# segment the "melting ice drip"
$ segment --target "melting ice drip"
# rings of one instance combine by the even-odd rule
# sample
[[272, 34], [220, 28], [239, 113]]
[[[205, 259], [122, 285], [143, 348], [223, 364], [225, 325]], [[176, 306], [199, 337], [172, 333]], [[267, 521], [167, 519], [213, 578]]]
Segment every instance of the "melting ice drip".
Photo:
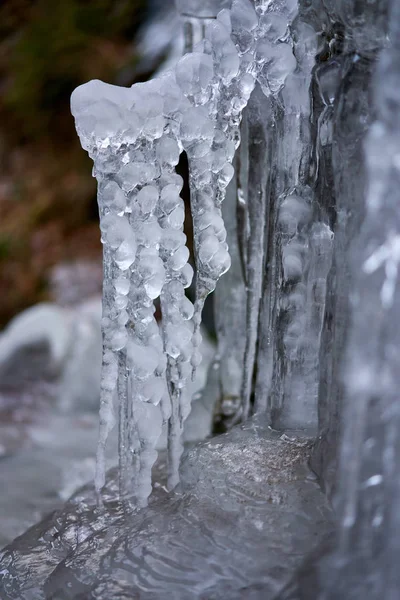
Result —
[[[173, 70], [151, 81], [123, 89], [94, 80], [80, 87], [72, 94], [71, 105], [81, 143], [94, 161], [94, 174], [98, 181], [98, 198], [104, 257], [103, 316], [103, 358], [101, 387], [100, 430], [95, 484], [99, 493], [105, 482], [105, 448], [108, 435], [114, 424], [114, 402], [118, 404], [119, 426], [120, 493], [122, 497], [135, 496], [139, 506], [145, 505], [151, 490], [151, 469], [157, 455], [155, 448], [164, 422], [168, 421], [168, 484], [171, 489], [178, 483], [183, 423], [190, 410], [190, 399], [185, 392], [185, 384], [201, 360], [199, 352], [201, 315], [205, 299], [230, 265], [225, 229], [220, 207], [228, 184], [234, 173], [232, 161], [240, 140], [239, 129], [241, 115], [257, 80], [266, 96], [277, 95], [296, 66], [288, 27], [297, 14], [297, 0], [256, 0], [255, 7], [247, 0], [234, 0], [230, 10], [224, 9], [207, 25], [205, 39], [181, 59]], [[183, 292], [190, 285], [193, 273], [183, 230], [184, 206], [180, 193], [183, 181], [174, 169], [183, 149], [188, 155], [196, 273], [196, 298], [194, 307]], [[160, 297], [163, 323], [161, 334], [154, 316], [154, 300]]]

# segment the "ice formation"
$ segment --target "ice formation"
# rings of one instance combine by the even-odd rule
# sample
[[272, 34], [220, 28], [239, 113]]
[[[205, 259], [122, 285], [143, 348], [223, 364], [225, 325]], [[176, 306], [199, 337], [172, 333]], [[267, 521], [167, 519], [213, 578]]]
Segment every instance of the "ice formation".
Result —
[[[346, 399], [343, 418], [344, 429], [340, 455], [337, 506], [340, 522], [337, 547], [331, 564], [338, 574], [339, 583], [328, 580], [325, 584], [329, 600], [333, 599], [345, 589], [353, 586], [359, 597], [384, 598], [393, 599], [399, 596], [400, 587], [398, 538], [400, 522], [398, 507], [400, 476], [399, 470], [400, 408], [398, 396], [399, 376], [399, 301], [398, 270], [399, 261], [400, 99], [400, 4], [394, 0], [389, 3], [388, 18], [388, 46], [382, 51], [373, 80], [373, 122], [366, 137], [365, 154], [367, 178], [366, 211], [360, 234], [353, 248], [352, 269], [355, 285], [352, 297], [352, 320], [347, 351], [346, 380]], [[381, 28], [381, 37], [387, 28], [377, 21]], [[361, 572], [370, 574], [364, 580], [359, 576]]]
[[[275, 98], [297, 66], [288, 27], [297, 14], [297, 3], [259, 2], [253, 7], [249, 0], [234, 0], [230, 10], [224, 9], [207, 24], [204, 40], [183, 56], [174, 69], [151, 81], [125, 89], [93, 81], [77, 89], [72, 96], [71, 104], [81, 142], [94, 161], [94, 174], [98, 180], [98, 197], [104, 256], [103, 323], [104, 344], [100, 418], [100, 438], [98, 450], [96, 484], [99, 491], [105, 483], [104, 448], [113, 420], [113, 407], [117, 389], [119, 417], [121, 495], [135, 494], [140, 505], [145, 504], [151, 489], [151, 467], [156, 458], [155, 446], [164, 420], [169, 422], [169, 487], [177, 485], [183, 423], [190, 409], [190, 400], [185, 393], [185, 383], [201, 360], [199, 353], [201, 313], [207, 296], [230, 265], [224, 222], [221, 215], [221, 204], [234, 173], [232, 162], [240, 140], [239, 127], [242, 113], [257, 80], [266, 97]], [[258, 231], [249, 233], [249, 334], [244, 373], [242, 417], [249, 416], [250, 383], [254, 362], [257, 308], [261, 292], [258, 258], [253, 256], [260, 241]], [[196, 271], [196, 297], [194, 308], [183, 292], [191, 283], [192, 275], [183, 227], [184, 207], [180, 194], [183, 182], [174, 170], [183, 149], [188, 157]], [[287, 235], [284, 278], [297, 281], [302, 241], [293, 240], [294, 232]], [[154, 317], [154, 301], [160, 297], [163, 318], [161, 335]]]
[[[397, 599], [399, 595], [399, 363], [399, 251], [400, 8], [399, 0], [234, 0], [180, 1], [188, 52], [173, 70], [148, 83], [124, 89], [93, 81], [75, 91], [72, 104], [81, 141], [94, 160], [94, 173], [98, 179], [105, 276], [103, 316], [104, 345], [100, 441], [96, 484], [98, 493], [105, 483], [104, 448], [117, 406], [120, 424], [120, 464], [103, 487], [104, 511], [96, 510], [94, 491], [84, 488], [60, 511], [13, 542], [0, 555], [0, 571], [7, 600], [86, 597], [98, 600], [131, 597], [275, 600]], [[165, 489], [163, 455], [154, 468], [156, 485], [151, 497], [151, 471], [162, 423], [169, 422], [168, 476], [170, 489], [177, 484], [183, 422], [191, 406], [185, 387], [199, 360], [199, 326], [204, 299], [214, 288], [218, 350], [206, 387], [207, 398], [217, 399], [220, 420], [229, 433], [197, 445], [184, 455], [179, 490], [169, 495]], [[183, 227], [182, 181], [174, 171], [183, 150], [189, 161], [196, 275], [196, 300], [193, 306], [183, 293], [192, 275]], [[163, 315], [161, 330], [154, 318], [154, 302], [159, 296]], [[117, 500], [135, 496], [141, 511]], [[338, 521], [334, 536], [330, 504]]]

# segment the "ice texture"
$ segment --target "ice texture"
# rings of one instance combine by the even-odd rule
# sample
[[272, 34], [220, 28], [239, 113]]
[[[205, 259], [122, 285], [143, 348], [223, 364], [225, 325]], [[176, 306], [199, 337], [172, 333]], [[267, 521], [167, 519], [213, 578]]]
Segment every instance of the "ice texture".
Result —
[[[163, 422], [169, 421], [169, 488], [177, 485], [183, 423], [190, 409], [190, 400], [185, 391], [185, 383], [199, 363], [200, 325], [204, 300], [231, 265], [221, 205], [234, 172], [232, 164], [240, 139], [240, 117], [258, 80], [262, 97], [275, 98], [297, 66], [288, 29], [297, 12], [297, 4], [257, 2], [254, 8], [249, 0], [233, 0], [230, 10], [224, 9], [206, 25], [204, 39], [180, 60], [174, 69], [146, 83], [136, 84], [129, 89], [93, 81], [75, 90], [70, 102], [81, 142], [94, 161], [94, 174], [98, 180], [98, 198], [104, 255], [103, 323], [104, 343], [99, 438], [96, 484], [99, 493], [105, 482], [104, 450], [108, 434], [114, 423], [114, 405], [118, 404], [120, 435], [120, 490], [122, 496], [133, 495], [139, 504], [145, 504], [151, 489], [151, 467], [156, 457], [155, 446]], [[256, 326], [261, 288], [260, 266], [263, 262], [263, 253], [256, 252], [264, 221], [257, 215], [266, 211], [250, 198], [249, 222], [258, 228], [249, 233], [248, 267], [248, 336], [244, 370], [242, 420], [249, 416], [250, 381], [254, 364]], [[174, 170], [183, 149], [188, 156], [196, 274], [196, 298], [193, 308], [183, 291], [191, 283], [191, 270], [183, 231], [184, 209], [180, 193], [183, 182]], [[161, 337], [154, 318], [154, 301], [160, 299], [163, 317]], [[250, 173], [249, 194], [258, 195], [258, 173]], [[282, 35], [272, 34], [277, 20], [286, 24]], [[285, 264], [298, 260], [294, 243]], [[262, 167], [255, 156], [251, 163], [256, 170]]]
[[[310, 93], [318, 44], [318, 29], [298, 2], [255, 3], [262, 34], [256, 44], [256, 60], [265, 54], [269, 58], [260, 68], [255, 89], [244, 112], [241, 128], [246, 141], [239, 154], [238, 185], [239, 243], [246, 286], [246, 344], [241, 392], [242, 406], [240, 410], [243, 420], [250, 415], [253, 399], [255, 412], [269, 412], [273, 427], [316, 430], [319, 382], [319, 357], [326, 296], [326, 281], [331, 264], [333, 237], [332, 225], [324, 213], [321, 199], [316, 196], [314, 190], [318, 175], [314, 165], [311, 120], [313, 110]], [[250, 37], [243, 39], [240, 44], [250, 43]]]
[[[347, 3], [343, 11], [338, 15], [333, 2], [324, 12], [316, 2], [313, 17], [318, 28], [329, 26], [331, 32], [328, 48], [324, 39], [314, 72], [314, 89], [313, 112], [318, 144], [316, 194], [323, 200], [322, 209], [326, 220], [334, 230], [332, 265], [328, 276], [325, 314], [321, 339], [319, 401], [319, 433], [312, 459], [312, 466], [321, 478], [325, 489], [330, 497], [334, 494], [336, 485], [336, 456], [340, 438], [340, 426], [344, 404], [345, 388], [344, 359], [349, 339], [351, 298], [354, 291], [356, 269], [354, 265], [354, 241], [359, 234], [365, 211], [365, 191], [367, 172], [364, 149], [364, 140], [373, 118], [374, 108], [371, 101], [372, 91], [371, 76], [374, 70], [377, 56], [386, 38], [387, 16], [387, 1], [370, 3], [359, 18], [355, 19], [356, 6], [354, 2]], [[365, 31], [370, 31], [370, 37], [366, 36]], [[361, 36], [365, 42], [360, 45]]]
[[[372, 83], [374, 119], [365, 138], [365, 168], [367, 176], [365, 214], [360, 234], [353, 248], [352, 265], [354, 287], [351, 297], [351, 322], [345, 371], [345, 400], [343, 410], [343, 439], [340, 451], [338, 494], [335, 501], [340, 521], [337, 547], [331, 562], [338, 574], [338, 580], [325, 582], [326, 597], [332, 599], [349, 586], [355, 598], [397, 598], [400, 588], [399, 565], [399, 456], [399, 366], [398, 347], [400, 341], [398, 319], [400, 300], [398, 281], [400, 173], [398, 159], [400, 148], [400, 7], [398, 2], [390, 1], [387, 32], [390, 42], [381, 52]], [[383, 39], [384, 28], [378, 39]], [[368, 574], [365, 578], [360, 577], [360, 573]]]
[[[222, 2], [181, 1], [187, 52], [171, 71], [128, 90], [93, 81], [73, 92], [72, 107], [81, 141], [93, 159], [99, 192], [100, 224], [104, 246], [103, 366], [96, 490], [82, 489], [63, 510], [26, 533], [0, 553], [0, 567], [5, 598], [157, 598], [321, 600], [399, 598], [399, 377], [398, 270], [400, 258], [399, 206], [400, 104], [400, 6], [398, 0], [237, 0]], [[188, 450], [181, 462], [184, 423], [191, 407], [186, 385], [199, 363], [201, 313], [206, 296], [215, 289], [218, 346], [202, 396], [211, 408], [215, 404], [220, 426], [231, 431]], [[196, 299], [193, 305], [184, 295], [193, 275], [185, 237], [181, 179], [174, 170], [183, 151], [188, 156], [193, 227]], [[119, 421], [119, 468], [105, 476], [104, 447], [116, 416]], [[157, 442], [164, 424], [168, 424], [168, 451], [157, 459]], [[154, 302], [161, 299], [162, 328], [154, 320]], [[330, 501], [339, 525], [332, 533]], [[94, 508], [102, 490], [102, 510]]]
[[332, 529], [331, 512], [315, 478], [311, 477], [307, 465], [311, 441], [305, 437], [290, 438], [268, 429], [268, 420], [258, 418], [242, 427], [237, 427], [225, 435], [198, 445], [186, 454], [182, 467], [180, 493], [167, 494], [163, 455], [154, 468], [155, 489], [146, 508], [128, 513], [118, 501], [118, 476], [115, 471], [110, 473], [103, 493], [105, 510], [97, 511], [95, 491], [89, 486], [78, 491], [62, 509], [31, 529], [0, 553], [2, 573], [2, 600], [41, 600], [55, 598], [66, 600], [81, 598], [104, 600], [131, 598], [215, 599], [272, 598], [288, 580], [310, 546], [322, 539]]

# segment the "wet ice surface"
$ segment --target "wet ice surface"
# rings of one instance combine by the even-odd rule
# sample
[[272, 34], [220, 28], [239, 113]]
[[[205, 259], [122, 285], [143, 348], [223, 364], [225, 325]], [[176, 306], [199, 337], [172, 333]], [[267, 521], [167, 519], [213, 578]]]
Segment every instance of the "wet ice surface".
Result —
[[[1, 486], [0, 499], [0, 549], [52, 511], [59, 509], [77, 488], [93, 479], [95, 463], [95, 449], [98, 436], [98, 414], [89, 410], [93, 401], [85, 401], [85, 397], [79, 393], [80, 405], [71, 400], [71, 377], [80, 391], [91, 384], [80, 371], [91, 361], [95, 362], [96, 357], [86, 343], [87, 352], [93, 355], [83, 361], [71, 351], [66, 366], [60, 369], [58, 378], [48, 381], [43, 378], [43, 373], [52, 364], [46, 347], [46, 353], [40, 354], [40, 344], [34, 344], [30, 355], [37, 358], [31, 364], [42, 365], [35, 380], [22, 377], [26, 365], [10, 361], [9, 372], [18, 373], [22, 376], [14, 378], [14, 388], [5, 387], [6, 377], [1, 378], [0, 389], [0, 481], [5, 483]], [[204, 363], [197, 373], [196, 381], [190, 383], [189, 392], [195, 396], [192, 413], [188, 419], [184, 440], [192, 443], [203, 439], [210, 433], [213, 407], [208, 398], [199, 393], [205, 382], [207, 370], [214, 353], [213, 345], [204, 334], [202, 348]], [[117, 430], [110, 435], [110, 443], [107, 449], [107, 468], [117, 462]], [[21, 353], [26, 346], [26, 339], [21, 339], [18, 344], [14, 343], [16, 356], [23, 357]], [[166, 427], [158, 443], [161, 448], [166, 447]], [[67, 365], [82, 365], [78, 373]], [[95, 390], [88, 390], [87, 395], [91, 398], [96, 396]], [[39, 315], [35, 325], [41, 337]], [[68, 399], [63, 392], [67, 386], [69, 391]], [[97, 369], [93, 363], [92, 372]]]
[[283, 586], [307, 553], [331, 528], [331, 514], [325, 499], [307, 466], [311, 440], [303, 436], [287, 436], [269, 429], [262, 421], [258, 420], [202, 443], [187, 452], [182, 463], [180, 488], [174, 493], [167, 494], [165, 486], [165, 458], [162, 453], [153, 471], [155, 488], [147, 508], [134, 511], [124, 510], [118, 501], [117, 478], [114, 472], [110, 472], [104, 496], [105, 512], [95, 509], [95, 494], [91, 487], [83, 488], [62, 509], [18, 538], [0, 554], [0, 568], [4, 600], [95, 598], [107, 600], [111, 598], [175, 599], [272, 598]]
[[48, 411], [40, 414], [44, 424], [32, 423], [24, 428], [25, 444], [15, 452], [0, 459], [0, 480], [5, 483], [0, 496], [0, 548], [8, 543], [49, 512], [60, 507], [77, 486], [81, 485], [93, 477], [94, 467], [93, 449], [98, 436], [98, 420], [95, 414], [84, 414], [74, 417], [54, 414]]

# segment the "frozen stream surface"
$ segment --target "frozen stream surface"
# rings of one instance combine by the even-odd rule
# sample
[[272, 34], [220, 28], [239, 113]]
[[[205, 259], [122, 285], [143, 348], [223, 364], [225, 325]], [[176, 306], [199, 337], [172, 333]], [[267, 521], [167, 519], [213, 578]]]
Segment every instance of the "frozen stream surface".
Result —
[[332, 528], [331, 513], [326, 500], [307, 464], [311, 443], [305, 435], [287, 435], [273, 431], [258, 417], [224, 435], [201, 443], [185, 453], [181, 470], [181, 484], [174, 493], [165, 492], [165, 457], [162, 452], [154, 468], [154, 490], [147, 508], [132, 510], [119, 504], [116, 472], [110, 470], [104, 495], [105, 511], [97, 510], [94, 489], [90, 486], [84, 487], [69, 500], [63, 508], [29, 530], [4, 549], [0, 555], [0, 571], [2, 579], [2, 600], [77, 599], [165, 599], [272, 599], [290, 578], [305, 556]]

